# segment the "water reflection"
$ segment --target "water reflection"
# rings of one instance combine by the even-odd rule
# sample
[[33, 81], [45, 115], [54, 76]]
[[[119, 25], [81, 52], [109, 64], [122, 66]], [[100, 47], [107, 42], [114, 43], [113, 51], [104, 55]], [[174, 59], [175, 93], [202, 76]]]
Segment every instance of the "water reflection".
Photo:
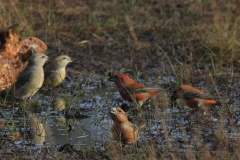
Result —
[[66, 107], [66, 103], [61, 97], [57, 96], [57, 97], [53, 99], [52, 104], [51, 106], [57, 111], [59, 112], [65, 109]]
[[28, 112], [28, 118], [29, 116], [27, 123], [29, 125], [30, 129], [30, 136], [32, 140], [31, 140], [33, 144], [43, 145], [43, 144], [45, 141], [46, 133], [45, 128], [43, 124], [39, 118], [40, 117], [36, 116], [32, 113]]
[[65, 126], [66, 124], [66, 118], [61, 115], [57, 115], [59, 116], [54, 117], [54, 123], [60, 126]]
[[[40, 94], [40, 110], [38, 114], [28, 113], [27, 126], [23, 125], [21, 126], [29, 136], [24, 136], [27, 134], [21, 134], [21, 141], [27, 141], [41, 145], [46, 141], [46, 145], [58, 144], [63, 145], [67, 143], [72, 143], [76, 148], [94, 146], [101, 146], [104, 142], [108, 141], [113, 137], [111, 131], [113, 123], [109, 113], [109, 109], [115, 107], [120, 107], [124, 102], [116, 89], [115, 84], [111, 83], [106, 79], [102, 82], [102, 78], [97, 76], [98, 77], [92, 77], [92, 80], [87, 85], [81, 84], [81, 87], [74, 83], [68, 84], [66, 88], [63, 88], [56, 93], [51, 92], [42, 94]], [[26, 120], [20, 113], [15, 119], [17, 121], [21, 121], [24, 125]], [[102, 88], [99, 82], [105, 83], [107, 87]], [[78, 94], [83, 87], [84, 90], [83, 94]], [[132, 113], [126, 113], [132, 118], [134, 117]], [[26, 126], [31, 130], [25, 130]], [[156, 81], [153, 85], [157, 85]], [[55, 98], [52, 98], [53, 93]], [[73, 96], [78, 95], [78, 98]], [[77, 92], [74, 91], [76, 88]], [[79, 87], [79, 89], [75, 87]]]
[[1, 120], [0, 123], [0, 129], [1, 133], [0, 135], [1, 137], [5, 137], [5, 139], [12, 141], [20, 141], [21, 139], [20, 133], [18, 129], [16, 129], [17, 125], [14, 125], [11, 121], [7, 122], [5, 120]]

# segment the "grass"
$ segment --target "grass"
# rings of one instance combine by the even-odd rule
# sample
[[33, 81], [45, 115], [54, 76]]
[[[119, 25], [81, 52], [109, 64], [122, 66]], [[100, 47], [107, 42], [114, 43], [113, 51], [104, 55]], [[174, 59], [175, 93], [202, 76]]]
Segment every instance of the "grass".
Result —
[[[106, 110], [114, 106], [120, 106], [122, 102], [119, 97], [111, 97], [111, 84], [105, 82], [105, 78], [100, 82], [96, 82], [96, 78], [91, 79], [90, 73], [94, 72], [101, 76], [110, 71], [128, 73], [136, 80], [149, 85], [153, 76], [158, 86], [171, 89], [181, 84], [189, 84], [225, 102], [239, 97], [238, 85], [239, 77], [239, 67], [240, 36], [239, 32], [240, 20], [239, 12], [240, 8], [240, 2], [234, 1], [171, 1], [139, 0], [110, 1], [104, 0], [98, 1], [90, 0], [86, 1], [64, 0], [58, 1], [54, 0], [46, 1], [12, 1], [2, 0], [0, 4], [0, 29], [4, 30], [15, 23], [19, 23], [20, 37], [36, 36], [45, 42], [48, 47], [47, 54], [52, 58], [60, 54], [67, 54], [74, 58], [74, 62], [67, 67], [70, 81], [75, 82], [70, 88], [61, 87], [58, 91], [54, 91], [47, 98], [51, 99], [40, 109], [47, 113], [43, 123], [48, 121], [48, 110], [43, 107], [49, 108], [51, 100], [58, 94], [65, 100], [67, 109], [81, 112], [82, 102], [87, 94], [92, 104], [91, 110], [98, 110], [101, 114], [95, 113], [97, 126], [101, 126], [108, 117]], [[169, 99], [169, 95], [165, 94], [152, 103], [152, 101], [145, 103], [145, 107], [140, 111], [131, 110], [128, 115], [136, 125], [144, 120], [148, 125], [140, 132], [140, 142], [132, 147], [124, 147], [120, 144], [111, 141], [103, 142], [102, 147], [81, 149], [72, 153], [58, 153], [55, 146], [50, 147], [43, 146], [40, 150], [33, 147], [31, 151], [32, 157], [36, 152], [43, 153], [41, 159], [47, 158], [43, 154], [59, 159], [66, 157], [88, 159], [94, 158], [107, 159], [232, 159], [238, 159], [239, 155], [238, 100], [232, 104], [226, 104], [219, 110], [212, 110], [211, 115], [220, 119], [218, 123], [199, 118], [196, 123], [192, 118], [191, 123], [187, 123], [187, 115], [190, 113], [182, 108], [183, 104], [179, 100], [171, 109]], [[8, 115], [5, 111], [1, 113], [4, 124], [3, 130], [13, 134], [14, 127], [19, 125], [12, 114]], [[69, 130], [69, 124], [84, 130], [84, 126], [74, 118], [73, 122], [65, 122], [65, 133]], [[28, 151], [18, 150], [11, 148], [15, 155], [15, 159], [28, 155]], [[40, 94], [39, 98], [32, 104], [25, 105], [38, 106], [43, 103]], [[10, 104], [4, 96], [1, 103], [5, 108]], [[88, 91], [96, 83], [100, 92]], [[11, 141], [1, 141], [1, 150], [8, 145]], [[19, 115], [23, 117], [25, 123], [28, 119], [23, 110]], [[13, 106], [20, 106], [14, 102]], [[28, 112], [30, 107], [25, 107]], [[4, 139], [5, 133], [0, 138]]]
[[[116, 2], [101, 1], [95, 2], [88, 2], [62, 1], [61, 3], [53, 0], [46, 3], [31, 2], [31, 6], [26, 2], [1, 2], [2, 9], [1, 12], [2, 18], [1, 25], [3, 30], [12, 24], [18, 22], [21, 30], [22, 37], [31, 36], [36, 36], [44, 41], [50, 47], [48, 54], [53, 52], [73, 54], [78, 50], [77, 55], [81, 54], [85, 55], [84, 59], [88, 59], [92, 58], [103, 61], [108, 61], [104, 57], [96, 56], [106, 54], [114, 61], [114, 53], [113, 49], [118, 48], [118, 54], [123, 54], [132, 61], [140, 58], [140, 56], [147, 57], [151, 56], [153, 59], [157, 48], [156, 44], [162, 47], [164, 51], [171, 55], [176, 56], [180, 61], [189, 59], [188, 55], [192, 54], [192, 58], [196, 61], [205, 54], [204, 60], [209, 60], [210, 56], [219, 63], [228, 64], [228, 59], [232, 56], [234, 61], [238, 61], [239, 43], [239, 35], [238, 31], [239, 21], [239, 17], [237, 13], [238, 4], [226, 1], [225, 3], [216, 1], [206, 2], [179, 2], [179, 3], [163, 1], [163, 2], [130, 1]], [[154, 50], [150, 55], [148, 49]], [[36, 11], [33, 6], [39, 6]], [[148, 55], [138, 54], [139, 53], [148, 53]], [[228, 55], [227, 59], [223, 58]]]

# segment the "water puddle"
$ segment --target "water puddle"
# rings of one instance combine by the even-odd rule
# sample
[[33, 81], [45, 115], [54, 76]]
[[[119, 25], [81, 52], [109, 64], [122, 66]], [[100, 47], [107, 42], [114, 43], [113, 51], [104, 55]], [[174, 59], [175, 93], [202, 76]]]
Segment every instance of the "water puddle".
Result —
[[[17, 144], [23, 142], [27, 146], [35, 146], [40, 147], [43, 145], [51, 146], [52, 145], [63, 145], [67, 143], [72, 143], [76, 148], [91, 147], [100, 147], [112, 137], [111, 128], [113, 124], [112, 120], [109, 114], [109, 109], [115, 107], [119, 107], [124, 103], [130, 104], [122, 100], [114, 83], [107, 80], [107, 77], [103, 77], [94, 75], [86, 81], [86, 77], [79, 79], [79, 83], [69, 83], [62, 88], [51, 91], [43, 91], [33, 98], [37, 102], [39, 98], [39, 103], [33, 104], [36, 108], [32, 109], [21, 109], [21, 107], [1, 108], [2, 113], [0, 119], [0, 128], [2, 140], [9, 141], [13, 141]], [[184, 144], [180, 148], [190, 148], [195, 147], [191, 144], [186, 145], [184, 142], [183, 129], [186, 130], [186, 135], [187, 139], [193, 139], [192, 135], [200, 130], [207, 130], [204, 137], [210, 137], [217, 132], [218, 122], [208, 122], [206, 129], [200, 124], [206, 122], [189, 122], [186, 115], [190, 112], [185, 109], [181, 108], [176, 105], [171, 107], [168, 93], [164, 93], [158, 96], [157, 102], [161, 107], [156, 109], [152, 103], [146, 102], [143, 108], [144, 112], [140, 112], [130, 109], [127, 113], [131, 121], [138, 125], [142, 120], [148, 125], [140, 133], [140, 137], [139, 141], [147, 142], [151, 139], [158, 143], [160, 148], [167, 145], [160, 142], [167, 141], [163, 137], [169, 134], [168, 143], [172, 143], [172, 146], [179, 146], [179, 144]], [[157, 88], [161, 85], [176, 80], [164, 77], [159, 80], [150, 77], [150, 83], [140, 79], [139, 82], [149, 86], [149, 85]], [[226, 131], [229, 137], [239, 137], [238, 133], [239, 129], [237, 129], [233, 132]], [[236, 114], [236, 119], [240, 114], [238, 106], [232, 108]], [[201, 138], [198, 137], [200, 142]]]

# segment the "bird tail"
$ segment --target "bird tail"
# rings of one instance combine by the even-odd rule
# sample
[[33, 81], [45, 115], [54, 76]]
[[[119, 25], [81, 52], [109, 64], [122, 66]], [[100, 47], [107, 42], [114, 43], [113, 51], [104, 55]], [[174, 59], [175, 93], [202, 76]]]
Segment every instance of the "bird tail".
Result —
[[139, 126], [137, 130], [139, 133], [140, 129], [141, 129], [146, 126], [146, 124], [142, 124], [141, 126], [140, 124], [140, 128]]
[[222, 106], [222, 103], [219, 101], [215, 101], [217, 102], [216, 105], [221, 106]]
[[223, 105], [228, 105], [233, 104], [234, 100], [232, 99], [231, 99], [227, 102], [223, 103], [219, 101], [217, 101], [216, 105], [222, 106]]

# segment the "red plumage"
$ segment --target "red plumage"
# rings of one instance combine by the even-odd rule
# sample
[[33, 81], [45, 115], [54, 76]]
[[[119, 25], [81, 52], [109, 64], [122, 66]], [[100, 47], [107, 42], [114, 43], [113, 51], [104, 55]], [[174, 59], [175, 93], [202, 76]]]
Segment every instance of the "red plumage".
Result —
[[119, 74], [116, 74], [111, 77], [110, 76], [110, 80], [113, 80], [117, 86], [119, 92], [123, 99], [128, 101], [131, 102], [135, 101], [138, 102], [138, 103], [141, 107], [143, 103], [144, 102], [152, 96], [156, 95], [159, 91], [163, 91], [165, 89], [159, 89], [155, 88], [147, 87], [134, 81], [128, 76], [127, 75], [118, 73]]
[[195, 88], [188, 85], [182, 85], [174, 89], [174, 92], [171, 99], [174, 100], [178, 99], [176, 98], [181, 98], [184, 104], [193, 109], [197, 109], [199, 108], [205, 110], [206, 110], [213, 106], [214, 105], [221, 105], [221, 103], [219, 101], [215, 100], [211, 97], [205, 94], [201, 91]]

